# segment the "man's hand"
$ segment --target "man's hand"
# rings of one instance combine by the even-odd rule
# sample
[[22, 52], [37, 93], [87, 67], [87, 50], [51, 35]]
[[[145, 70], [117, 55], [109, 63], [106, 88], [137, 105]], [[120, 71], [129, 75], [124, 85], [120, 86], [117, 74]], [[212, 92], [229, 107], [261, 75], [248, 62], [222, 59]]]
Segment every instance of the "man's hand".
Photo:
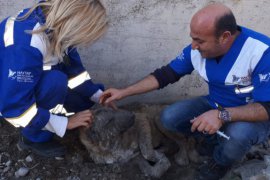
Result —
[[79, 112], [72, 116], [68, 118], [68, 122], [67, 129], [73, 129], [81, 126], [90, 127], [91, 127], [91, 126], [93, 122], [93, 115], [91, 111], [90, 110], [87, 110]]
[[218, 117], [218, 110], [210, 110], [191, 120], [192, 125], [191, 130], [193, 132], [196, 130], [200, 132], [204, 132], [209, 134], [213, 134], [217, 132], [217, 130], [219, 130], [223, 123]]
[[124, 90], [120, 89], [110, 88], [103, 92], [100, 98], [100, 102], [99, 102], [100, 104], [108, 106], [109, 105], [115, 101], [124, 98]]

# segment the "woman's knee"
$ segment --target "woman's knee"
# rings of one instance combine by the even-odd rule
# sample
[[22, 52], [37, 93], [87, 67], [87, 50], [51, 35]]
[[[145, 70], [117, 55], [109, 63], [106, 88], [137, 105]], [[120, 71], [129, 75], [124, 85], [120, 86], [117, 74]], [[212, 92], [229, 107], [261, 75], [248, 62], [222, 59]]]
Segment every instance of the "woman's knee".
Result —
[[[55, 70], [51, 70], [53, 71], [44, 72], [37, 86], [36, 93], [36, 98], [38, 103], [43, 104], [44, 104], [46, 108], [48, 104], [48, 108], [49, 107], [62, 103], [63, 103], [67, 93], [68, 85], [67, 87], [68, 81], [67, 76], [63, 73], [59, 71]], [[49, 99], [52, 103], [47, 102]]]

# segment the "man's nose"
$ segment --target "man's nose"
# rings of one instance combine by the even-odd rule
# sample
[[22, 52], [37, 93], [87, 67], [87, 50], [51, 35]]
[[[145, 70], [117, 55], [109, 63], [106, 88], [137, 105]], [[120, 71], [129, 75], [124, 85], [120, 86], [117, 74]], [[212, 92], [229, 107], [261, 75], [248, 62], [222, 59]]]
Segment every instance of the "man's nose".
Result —
[[198, 43], [197, 43], [194, 41], [193, 40], [191, 45], [193, 50], [199, 49], [199, 47]]

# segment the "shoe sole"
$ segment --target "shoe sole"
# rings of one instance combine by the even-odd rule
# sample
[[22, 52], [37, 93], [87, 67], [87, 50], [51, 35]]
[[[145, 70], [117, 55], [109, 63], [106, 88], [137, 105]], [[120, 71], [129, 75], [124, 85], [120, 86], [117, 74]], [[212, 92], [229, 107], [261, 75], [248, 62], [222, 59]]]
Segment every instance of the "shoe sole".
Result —
[[18, 150], [21, 151], [27, 150], [41, 156], [51, 158], [55, 158], [57, 160], [63, 160], [64, 158], [64, 154], [62, 155], [51, 156], [47, 154], [43, 153], [40, 152], [35, 150], [36, 149], [33, 149], [30, 147], [26, 145], [21, 142], [18, 142], [17, 145]]

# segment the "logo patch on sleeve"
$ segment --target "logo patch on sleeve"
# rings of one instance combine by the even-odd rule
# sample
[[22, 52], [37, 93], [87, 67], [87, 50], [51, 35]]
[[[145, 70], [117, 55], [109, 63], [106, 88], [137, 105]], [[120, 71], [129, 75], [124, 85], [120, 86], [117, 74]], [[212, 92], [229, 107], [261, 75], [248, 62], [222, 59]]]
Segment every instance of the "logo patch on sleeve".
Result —
[[261, 82], [268, 82], [270, 79], [270, 73], [266, 73], [268, 74], [259, 74], [260, 83]]
[[10, 69], [9, 68], [8, 78], [12, 80], [15, 80], [20, 83], [33, 83], [34, 81], [34, 77], [32, 73], [33, 72], [23, 71], [14, 71]]
[[184, 61], [185, 59], [184, 53], [183, 52], [177, 56], [177, 59], [181, 60], [179, 61]]

